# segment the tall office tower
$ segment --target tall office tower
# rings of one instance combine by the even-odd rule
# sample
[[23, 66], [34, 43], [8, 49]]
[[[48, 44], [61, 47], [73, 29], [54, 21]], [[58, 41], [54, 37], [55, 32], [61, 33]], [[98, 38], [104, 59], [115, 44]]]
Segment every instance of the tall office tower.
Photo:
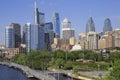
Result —
[[53, 13], [52, 18], [53, 24], [53, 28], [55, 33], [59, 38], [60, 36], [60, 23], [59, 14], [55, 12], [56, 13]]
[[98, 46], [99, 34], [95, 32], [88, 32], [87, 35], [87, 41], [89, 42], [88, 47], [90, 49], [98, 49]]
[[86, 25], [86, 33], [91, 32], [95, 32], [95, 27], [94, 22], [92, 18], [93, 17], [90, 17]]
[[29, 23], [26, 24], [25, 38], [26, 42], [25, 40], [26, 44], [26, 49], [28, 53], [30, 50], [44, 50], [44, 27], [43, 27], [36, 25], [32, 25]]
[[43, 25], [45, 22], [44, 17], [44, 13], [39, 12], [38, 7], [37, 9], [36, 1], [34, 5], [35, 6], [34, 9], [34, 24], [37, 25]]
[[19, 47], [21, 43], [21, 32], [20, 25], [17, 23], [11, 23], [10, 26], [11, 27], [14, 29], [14, 33], [15, 39], [14, 37], [15, 41], [15, 48]]
[[120, 29], [115, 29], [112, 34], [113, 35], [114, 43], [114, 47], [120, 47]]
[[27, 43], [25, 42], [26, 40], [25, 41], [26, 37], [25, 39], [26, 33], [25, 33], [27, 26], [27, 25], [26, 23], [23, 27], [23, 31], [22, 40], [22, 44], [23, 44]]
[[9, 26], [8, 25], [5, 29], [5, 44], [6, 48], [14, 48], [15, 46], [15, 41], [14, 28]]
[[44, 29], [45, 35], [45, 49], [47, 50], [51, 50], [51, 45], [53, 44], [54, 40], [54, 35], [53, 26], [52, 22], [47, 22], [49, 23], [45, 23]]
[[108, 31], [112, 31], [112, 29], [111, 22], [109, 18], [108, 18], [107, 19], [106, 18], [104, 22], [103, 33], [106, 34], [104, 33]]
[[62, 38], [65, 39], [70, 39], [71, 37], [75, 37], [75, 33], [74, 29], [71, 28], [71, 22], [66, 18], [65, 18], [62, 23]]

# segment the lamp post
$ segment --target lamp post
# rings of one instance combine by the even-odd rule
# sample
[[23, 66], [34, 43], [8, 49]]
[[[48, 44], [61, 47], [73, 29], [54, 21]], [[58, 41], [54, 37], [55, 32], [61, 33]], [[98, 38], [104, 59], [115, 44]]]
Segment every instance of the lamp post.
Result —
[[100, 65], [98, 63], [97, 67], [98, 65], [98, 74], [99, 72]]
[[65, 56], [66, 60], [67, 62], [67, 51]]

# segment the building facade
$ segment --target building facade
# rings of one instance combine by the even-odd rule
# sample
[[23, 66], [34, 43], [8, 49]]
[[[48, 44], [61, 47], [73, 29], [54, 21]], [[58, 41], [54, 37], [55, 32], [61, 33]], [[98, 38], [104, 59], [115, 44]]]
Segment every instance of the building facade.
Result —
[[68, 39], [69, 41], [70, 38], [75, 37], [75, 32], [73, 28], [71, 28], [71, 22], [66, 18], [65, 18], [62, 23], [62, 38], [64, 39]]
[[115, 31], [114, 29], [112, 36], [113, 34], [114, 43], [114, 47], [120, 47], [120, 29], [116, 29]]
[[86, 34], [84, 33], [80, 33], [78, 36], [78, 40], [87, 40]]
[[112, 31], [111, 21], [108, 17], [106, 20], [105, 18], [103, 30], [103, 34], [105, 34], [105, 32]]
[[54, 31], [57, 36], [60, 37], [60, 23], [59, 14], [55, 12], [55, 13], [52, 14], [53, 29]]
[[86, 25], [86, 33], [91, 32], [95, 32], [95, 27], [94, 22], [92, 18], [93, 17], [90, 17]]
[[88, 48], [92, 50], [97, 49], [98, 49], [98, 46], [99, 34], [95, 32], [88, 32], [87, 34], [87, 38], [88, 44], [89, 42]]
[[53, 44], [54, 40], [54, 35], [53, 26], [52, 22], [48, 22], [50, 23], [45, 23], [44, 29], [45, 37], [45, 49], [47, 50], [51, 50], [51, 45]]
[[39, 11], [36, 3], [35, 1], [34, 8], [34, 24], [37, 25], [43, 25], [45, 22], [44, 17], [44, 13], [40, 12]]
[[14, 48], [15, 46], [15, 41], [14, 28], [9, 26], [8, 25], [5, 29], [5, 47], [8, 48]]
[[25, 38], [26, 42], [25, 40], [26, 44], [26, 51], [28, 52], [32, 50], [44, 50], [44, 44], [45, 46], [44, 41], [44, 27], [36, 25], [32, 25], [29, 23], [27, 23], [26, 32], [25, 30], [26, 34], [25, 32], [26, 36], [25, 34], [26, 40]]
[[109, 48], [113, 48], [114, 46], [114, 38], [112, 34], [113, 34], [113, 33], [109, 31], [110, 32], [105, 32], [105, 36], [104, 34], [98, 42], [98, 48], [100, 49]]
[[15, 44], [15, 48], [18, 48], [20, 46], [21, 42], [21, 29], [19, 24], [17, 23], [11, 23], [10, 26], [11, 27], [14, 29], [14, 34]]

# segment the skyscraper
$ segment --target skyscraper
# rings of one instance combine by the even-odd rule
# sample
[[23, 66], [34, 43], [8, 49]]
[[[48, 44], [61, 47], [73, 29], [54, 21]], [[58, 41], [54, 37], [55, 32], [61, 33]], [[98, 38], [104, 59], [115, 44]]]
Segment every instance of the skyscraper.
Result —
[[27, 23], [26, 26], [26, 27], [25, 31], [26, 29], [25, 34], [25, 38], [26, 42], [25, 40], [26, 44], [26, 49], [28, 53], [30, 50], [44, 50], [44, 44], [45, 46], [44, 41], [44, 27], [39, 26], [30, 24], [31, 23]]
[[95, 27], [94, 22], [92, 18], [93, 17], [90, 17], [86, 25], [86, 33], [91, 32], [95, 32]]
[[5, 44], [6, 48], [14, 48], [15, 46], [15, 38], [14, 40], [15, 37], [14, 32], [14, 28], [9, 26], [8, 25], [5, 29]]
[[44, 13], [40, 12], [39, 11], [36, 3], [35, 1], [34, 8], [34, 24], [36, 25], [40, 24], [38, 25], [41, 25], [45, 23], [44, 18]]
[[90, 49], [98, 49], [98, 46], [99, 34], [95, 32], [88, 32], [87, 35], [88, 47]]
[[25, 41], [26, 37], [25, 39], [26, 33], [26, 31], [25, 33], [27, 26], [27, 25], [26, 23], [23, 27], [23, 31], [22, 40], [22, 44], [23, 44], [27, 43], [25, 42], [26, 40]]
[[66, 18], [65, 18], [62, 23], [62, 38], [64, 39], [68, 39], [68, 40], [73, 37], [75, 37], [75, 34], [74, 29], [71, 28], [71, 22]]
[[15, 48], [18, 48], [20, 46], [21, 42], [21, 29], [19, 24], [17, 23], [11, 23], [10, 26], [11, 27], [14, 29], [14, 33], [15, 39], [14, 37], [15, 41]]
[[44, 40], [45, 42], [44, 37], [45, 37], [44, 32], [45, 23], [44, 20], [44, 13], [39, 12], [37, 7], [36, 6], [36, 1], [35, 3], [35, 8], [34, 12], [35, 10], [34, 14], [35, 12], [34, 17], [34, 24], [28, 23], [26, 24], [24, 30], [25, 28], [24, 34], [25, 32], [24, 37], [25, 35], [25, 40], [24, 38], [26, 45], [26, 49], [28, 53], [30, 50], [44, 50], [45, 48], [45, 44]]
[[53, 13], [52, 18], [53, 24], [53, 28], [55, 33], [59, 38], [60, 36], [60, 23], [59, 14], [55, 12], [56, 13]]
[[105, 32], [109, 31], [113, 31], [112, 30], [111, 22], [109, 18], [106, 18], [104, 22], [103, 32], [105, 35]]
[[45, 23], [44, 29], [45, 35], [45, 49], [47, 50], [51, 50], [51, 45], [54, 41], [54, 35], [53, 26], [52, 22], [47, 22], [49, 23]]

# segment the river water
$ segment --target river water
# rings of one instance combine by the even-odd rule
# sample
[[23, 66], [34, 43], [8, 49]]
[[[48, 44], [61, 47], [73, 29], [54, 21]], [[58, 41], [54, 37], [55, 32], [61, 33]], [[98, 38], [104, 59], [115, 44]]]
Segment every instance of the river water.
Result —
[[[22, 73], [22, 71], [14, 69], [15, 68], [10, 68], [7, 66], [0, 65], [0, 80], [28, 80], [25, 75], [25, 74]], [[78, 79], [74, 79], [66, 76], [62, 74], [48, 74], [53, 76], [57, 79], [55, 80], [76, 80]], [[31, 80], [37, 80], [35, 79], [28, 79]]]
[[7, 66], [0, 65], [0, 80], [27, 80], [26, 76], [22, 73], [22, 71], [11, 68], [10, 68]]

